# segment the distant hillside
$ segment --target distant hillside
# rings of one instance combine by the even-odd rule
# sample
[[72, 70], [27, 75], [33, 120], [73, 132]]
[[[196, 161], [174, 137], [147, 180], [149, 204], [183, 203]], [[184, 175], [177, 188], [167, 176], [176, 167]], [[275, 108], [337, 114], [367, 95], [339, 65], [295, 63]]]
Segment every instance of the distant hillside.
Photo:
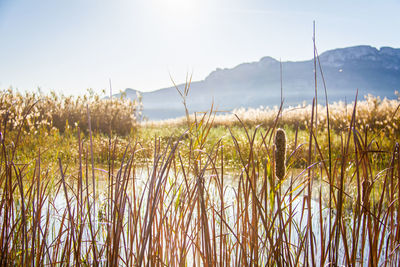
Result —
[[[369, 46], [358, 46], [332, 50], [322, 53], [320, 59], [328, 91], [329, 101], [346, 100], [353, 101], [357, 89], [359, 89], [359, 95], [363, 96], [369, 93], [383, 97], [395, 98], [394, 90], [400, 90], [400, 49], [385, 47], [379, 49]], [[270, 57], [264, 57], [259, 62], [245, 63], [241, 64], [231, 69], [218, 69], [210, 73], [204, 80], [192, 82], [188, 98], [188, 106], [191, 112], [208, 110], [214, 99], [214, 105], [220, 110], [230, 110], [240, 107], [254, 107], [280, 105], [280, 62]], [[312, 59], [307, 61], [291, 62], [282, 62], [283, 80], [283, 86], [285, 105], [296, 105], [304, 101], [311, 102], [314, 95], [314, 64]], [[184, 109], [179, 95], [174, 87], [170, 87], [150, 92], [142, 92], [144, 111], [144, 116], [154, 120], [170, 118], [184, 115]], [[318, 70], [318, 101], [324, 104], [323, 86], [321, 76]], [[136, 91], [132, 89], [126, 89], [125, 94], [132, 99], [136, 98]], [[181, 89], [185, 85], [179, 85]]]

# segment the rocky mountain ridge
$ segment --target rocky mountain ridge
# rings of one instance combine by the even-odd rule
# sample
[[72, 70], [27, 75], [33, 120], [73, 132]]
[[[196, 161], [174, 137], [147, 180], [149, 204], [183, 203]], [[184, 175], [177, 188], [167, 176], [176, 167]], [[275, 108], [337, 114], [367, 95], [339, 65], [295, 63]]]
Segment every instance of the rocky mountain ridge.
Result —
[[[400, 90], [400, 48], [383, 47], [379, 49], [364, 45], [331, 50], [320, 54], [320, 61], [327, 87], [329, 101], [348, 100], [353, 100], [358, 88], [360, 96], [369, 94], [373, 94], [382, 97], [395, 98], [394, 90]], [[204, 80], [192, 82], [187, 101], [190, 112], [209, 110], [213, 102], [216, 109], [229, 111], [235, 108], [244, 107], [272, 106], [280, 104], [280, 90], [281, 86], [280, 67], [280, 62], [272, 57], [263, 57], [258, 62], [242, 63], [231, 69], [217, 69], [209, 74]], [[299, 104], [304, 101], [311, 102], [315, 92], [314, 83], [314, 62], [311, 60], [294, 62], [292, 61], [282, 62], [283, 95], [285, 106]], [[154, 120], [171, 118], [184, 115], [184, 110], [181, 99], [175, 87], [169, 87], [154, 91], [141, 93], [145, 116]], [[324, 103], [322, 76], [318, 70], [317, 81], [317, 86], [319, 93], [319, 102]], [[126, 88], [125, 92], [126, 96], [132, 99], [136, 98], [136, 90]], [[184, 85], [180, 84], [179, 88], [183, 89]]]

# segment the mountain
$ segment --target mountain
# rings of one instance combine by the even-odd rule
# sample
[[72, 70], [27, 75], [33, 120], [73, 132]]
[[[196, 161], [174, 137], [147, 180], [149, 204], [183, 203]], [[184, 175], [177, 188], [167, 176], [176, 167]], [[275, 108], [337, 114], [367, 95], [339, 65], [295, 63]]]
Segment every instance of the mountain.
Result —
[[[395, 98], [394, 90], [400, 90], [400, 49], [385, 47], [379, 49], [369, 46], [357, 46], [326, 51], [320, 55], [320, 62], [327, 88], [329, 102], [347, 99], [349, 101], [354, 100], [358, 88], [360, 98], [368, 93], [382, 97]], [[230, 110], [240, 107], [254, 107], [279, 105], [281, 88], [280, 62], [270, 57], [264, 57], [259, 62], [244, 63], [230, 69], [218, 69], [210, 73], [204, 80], [192, 82], [187, 100], [187, 104], [190, 112], [210, 110], [212, 101], [218, 110]], [[311, 102], [315, 94], [314, 79], [314, 61], [312, 60], [293, 62], [282, 62], [282, 77], [284, 105], [298, 105], [304, 101]], [[185, 115], [182, 100], [175, 87], [170, 87], [154, 91], [142, 93], [143, 112], [146, 117], [154, 120], [170, 118]], [[318, 103], [325, 103], [324, 88], [317, 61], [317, 73]], [[126, 96], [132, 99], [136, 98], [136, 90], [125, 89]], [[184, 84], [177, 86], [183, 91]]]

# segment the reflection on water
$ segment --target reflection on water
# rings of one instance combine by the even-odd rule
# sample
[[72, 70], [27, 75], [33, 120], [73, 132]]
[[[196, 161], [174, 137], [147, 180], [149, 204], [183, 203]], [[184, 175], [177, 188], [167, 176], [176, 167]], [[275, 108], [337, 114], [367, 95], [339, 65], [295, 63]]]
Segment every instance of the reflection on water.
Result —
[[[154, 173], [150, 168], [137, 168], [128, 176], [116, 172], [111, 177], [105, 169], [96, 169], [96, 190], [95, 199], [93, 199], [91, 179], [87, 179], [90, 183], [82, 185], [82, 189], [78, 189], [78, 182], [73, 179], [68, 179], [69, 189], [67, 193], [73, 218], [78, 217], [78, 221], [84, 229], [82, 240], [90, 239], [92, 234], [86, 218], [79, 218], [78, 214], [85, 213], [81, 210], [87, 211], [92, 217], [92, 224], [96, 230], [96, 238], [99, 249], [105, 244], [109, 228], [112, 223], [109, 216], [116, 204], [110, 199], [110, 194], [124, 194], [129, 205], [142, 205], [139, 211], [143, 217], [146, 212], [146, 205], [149, 195], [150, 182], [150, 178]], [[307, 172], [300, 170], [295, 170], [288, 175], [288, 179], [280, 186], [279, 190], [283, 196], [280, 208], [276, 202], [273, 209], [282, 211], [283, 221], [291, 221], [291, 227], [286, 229], [291, 233], [290, 242], [297, 245], [307, 235], [309, 211], [311, 213], [313, 234], [314, 241], [319, 247], [315, 249], [318, 256], [315, 258], [319, 261], [322, 242], [326, 250], [329, 244], [327, 227], [328, 223], [335, 221], [335, 213], [329, 219], [329, 210], [324, 203], [311, 199], [311, 211], [308, 210], [306, 189], [304, 181], [307, 180]], [[237, 198], [242, 174], [225, 173], [223, 195], [225, 208], [226, 222], [233, 230], [238, 219]], [[45, 201], [45, 213], [50, 212], [52, 233], [56, 234], [62, 226], [69, 223], [65, 219], [67, 211], [67, 201], [65, 192], [56, 189]], [[186, 186], [183, 173], [170, 171], [166, 177], [166, 187], [161, 189], [165, 192], [175, 191], [172, 194], [166, 194], [163, 203], [174, 203], [174, 205], [183, 205], [179, 200], [179, 191]], [[203, 177], [209, 207], [221, 208], [219, 185], [214, 181], [220, 181], [219, 173], [207, 172]], [[322, 184], [317, 181], [313, 181], [313, 195], [318, 196], [326, 190]], [[339, 263], [345, 261], [345, 253], [343, 241], [338, 248]], [[359, 259], [360, 262], [368, 263], [368, 245], [362, 254], [360, 250], [358, 254], [364, 255], [364, 259]], [[130, 212], [124, 212], [123, 221], [129, 220]], [[264, 181], [257, 181], [259, 195]], [[89, 250], [91, 243], [83, 244], [83, 249]], [[48, 235], [48, 242], [52, 242], [54, 236]], [[195, 183], [195, 178], [191, 174], [190, 183]], [[188, 265], [192, 264], [192, 257], [188, 257]], [[197, 210], [193, 210], [193, 217], [198, 216]], [[122, 257], [126, 256], [125, 251], [121, 249]], [[350, 225], [354, 222], [350, 219], [346, 222]], [[388, 235], [383, 229], [381, 235]], [[297, 181], [290, 186], [290, 181]], [[79, 190], [83, 195], [76, 194]], [[127, 190], [120, 190], [123, 186]], [[43, 227], [46, 221], [42, 220]], [[272, 207], [264, 207], [269, 210]], [[264, 233], [260, 233], [261, 238]], [[68, 238], [65, 234], [64, 239]], [[325, 240], [321, 239], [324, 235]], [[320, 221], [324, 222], [322, 226]], [[128, 177], [126, 181], [124, 177]]]

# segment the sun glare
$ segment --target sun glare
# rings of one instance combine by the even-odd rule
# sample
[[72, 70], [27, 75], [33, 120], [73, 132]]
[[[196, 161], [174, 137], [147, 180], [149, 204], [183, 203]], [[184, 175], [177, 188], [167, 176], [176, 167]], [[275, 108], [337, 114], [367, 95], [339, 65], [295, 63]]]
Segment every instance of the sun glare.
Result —
[[198, 7], [198, 0], [156, 0], [156, 5], [157, 3], [158, 8], [160, 8], [162, 13], [169, 17], [173, 17], [177, 16], [182, 17], [188, 17], [194, 14], [196, 10]]
[[167, 1], [163, 1], [165, 6], [167, 10], [172, 11], [179, 12], [192, 11], [195, 6], [196, 1], [192, 0], [165, 0]]

